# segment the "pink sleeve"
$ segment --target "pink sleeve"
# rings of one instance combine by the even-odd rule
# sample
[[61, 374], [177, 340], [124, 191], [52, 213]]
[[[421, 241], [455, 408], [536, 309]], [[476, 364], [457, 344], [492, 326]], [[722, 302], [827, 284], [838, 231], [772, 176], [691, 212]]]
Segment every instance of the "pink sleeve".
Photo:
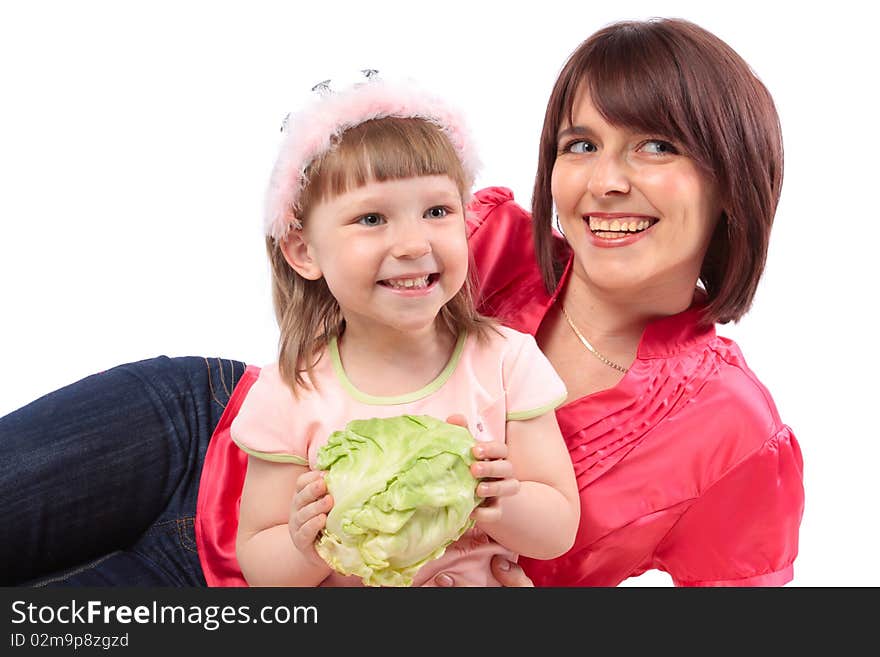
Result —
[[230, 428], [231, 437], [238, 447], [250, 455], [264, 460], [287, 463], [307, 464], [307, 446], [303, 444], [302, 432], [296, 430], [296, 402], [288, 386], [281, 380], [276, 364], [262, 368], [258, 379], [251, 388]]
[[800, 449], [790, 429], [784, 425], [780, 431], [703, 493], [684, 514], [659, 545], [655, 553], [655, 566], [670, 573], [676, 586], [781, 586], [793, 578], [793, 562], [797, 554], [799, 530], [804, 504], [802, 476], [803, 464]]
[[567, 391], [563, 382], [547, 358], [540, 350], [533, 336], [505, 328], [511, 348], [505, 353], [503, 378], [506, 398], [506, 420], [524, 420], [539, 416], [552, 411], [564, 402], [567, 395]]

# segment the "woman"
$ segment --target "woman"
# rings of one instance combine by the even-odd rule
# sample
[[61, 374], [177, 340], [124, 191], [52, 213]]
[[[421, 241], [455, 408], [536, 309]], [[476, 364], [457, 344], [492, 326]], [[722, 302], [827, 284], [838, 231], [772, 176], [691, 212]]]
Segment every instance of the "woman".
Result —
[[[748, 310], [764, 266], [770, 230], [782, 183], [782, 147], [777, 115], [770, 95], [737, 54], [707, 31], [681, 20], [615, 24], [596, 33], [573, 53], [556, 82], [545, 114], [533, 200], [533, 222], [504, 189], [480, 192], [470, 241], [480, 275], [485, 309], [519, 330], [531, 332], [567, 384], [570, 400], [556, 412], [576, 470], [581, 498], [581, 526], [574, 548], [553, 561], [521, 560], [525, 571], [538, 585], [613, 585], [652, 568], [667, 571], [677, 585], [781, 586], [792, 578], [803, 506], [802, 459], [796, 440], [733, 341], [715, 336], [714, 324], [737, 320]], [[565, 240], [551, 232], [556, 217]]]
[[[557, 414], [578, 477], [582, 509], [577, 543], [565, 556], [549, 561], [495, 562], [494, 575], [506, 585], [540, 585], [613, 585], [654, 567], [669, 572], [677, 585], [782, 585], [791, 579], [803, 506], [802, 460], [794, 435], [781, 421], [768, 392], [748, 369], [735, 343], [715, 335], [713, 323], [735, 321], [748, 310], [762, 272], [782, 179], [782, 141], [772, 99], [741, 58], [715, 36], [688, 22], [665, 20], [611, 25], [593, 35], [575, 51], [560, 74], [549, 101], [542, 133], [531, 220], [504, 188], [478, 192], [469, 234], [482, 296], [482, 311], [533, 335], [565, 381], [570, 397]], [[226, 490], [198, 483], [209, 439], [212, 450], [228, 449], [228, 425], [248, 390], [241, 362], [158, 359], [120, 367], [60, 390], [0, 420], [4, 450], [21, 456], [0, 479], [4, 498], [23, 504], [8, 526], [28, 525], [25, 538], [5, 542], [32, 556], [27, 564], [3, 573], [4, 582], [32, 580], [56, 569], [75, 568], [50, 579], [63, 583], [203, 584], [198, 557], [212, 559], [212, 584], [237, 584], [236, 566], [228, 539], [235, 520], [196, 514], [196, 495], [234, 494], [244, 467], [202, 473], [203, 483], [224, 476]], [[96, 468], [92, 477], [69, 465], [74, 457]], [[101, 559], [102, 568], [78, 564], [89, 559]], [[45, 447], [34, 457], [34, 433]], [[437, 584], [455, 585], [451, 577], [439, 575]], [[564, 240], [551, 230], [556, 219]]]

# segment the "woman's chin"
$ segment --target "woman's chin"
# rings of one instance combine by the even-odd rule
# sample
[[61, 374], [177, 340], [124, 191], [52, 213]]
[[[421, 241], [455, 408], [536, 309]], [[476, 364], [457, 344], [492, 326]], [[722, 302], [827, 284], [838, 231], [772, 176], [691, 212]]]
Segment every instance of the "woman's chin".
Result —
[[591, 266], [583, 268], [584, 278], [591, 286], [609, 293], [631, 294], [635, 291], [644, 289], [650, 282], [650, 278], [646, 273], [629, 266], [625, 263], [607, 263], [613, 266], [598, 266], [595, 262]]
[[614, 297], [631, 301], [638, 298], [637, 293], [645, 289], [645, 282], [640, 280], [623, 280], [619, 279], [605, 280], [601, 278], [589, 278], [594, 289], [601, 291], [605, 296]]

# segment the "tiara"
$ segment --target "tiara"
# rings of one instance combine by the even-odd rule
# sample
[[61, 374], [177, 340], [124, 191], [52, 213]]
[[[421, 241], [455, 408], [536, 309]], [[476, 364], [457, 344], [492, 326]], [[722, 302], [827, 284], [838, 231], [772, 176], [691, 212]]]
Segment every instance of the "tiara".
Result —
[[446, 135], [459, 157], [469, 186], [473, 183], [480, 165], [472, 139], [460, 111], [448, 104], [445, 99], [429, 94], [412, 81], [391, 81], [380, 78], [376, 69], [362, 69], [362, 79], [337, 91], [332, 88], [332, 80], [323, 80], [312, 87], [313, 94], [300, 110], [287, 114], [281, 126], [282, 140], [265, 197], [264, 233], [277, 241], [283, 239], [290, 227], [302, 227], [294, 213], [305, 184], [305, 172], [310, 164], [330, 150], [336, 138], [348, 130], [367, 121], [388, 117], [419, 118], [437, 125]]

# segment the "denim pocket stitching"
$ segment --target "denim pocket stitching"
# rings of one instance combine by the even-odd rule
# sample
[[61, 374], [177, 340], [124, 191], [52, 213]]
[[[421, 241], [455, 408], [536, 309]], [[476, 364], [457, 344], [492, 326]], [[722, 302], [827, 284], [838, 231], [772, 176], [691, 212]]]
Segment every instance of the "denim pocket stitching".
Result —
[[182, 548], [190, 552], [197, 553], [197, 546], [194, 537], [194, 517], [189, 516], [177, 519], [177, 527], [179, 540]]

